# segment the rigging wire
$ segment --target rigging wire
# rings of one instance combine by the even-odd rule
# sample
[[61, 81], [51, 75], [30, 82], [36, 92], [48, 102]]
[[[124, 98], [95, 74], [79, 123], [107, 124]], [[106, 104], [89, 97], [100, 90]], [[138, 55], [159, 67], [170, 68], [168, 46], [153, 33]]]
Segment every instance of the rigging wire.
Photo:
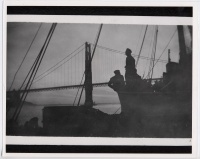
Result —
[[39, 53], [35, 61], [34, 62], [34, 63], [28, 73], [27, 76], [26, 76], [24, 81], [23, 82], [21, 86], [18, 90], [19, 92], [21, 90], [25, 83], [30, 74], [36, 63], [39, 57]]
[[29, 92], [29, 90], [32, 85], [34, 79], [41, 64], [43, 58], [46, 52], [46, 51], [51, 39], [54, 32], [57, 24], [55, 23], [53, 23], [51, 29], [50, 28], [50, 33], [48, 37], [47, 41], [44, 46], [44, 47], [41, 52], [42, 52], [41, 54], [41, 58], [38, 59], [38, 64], [37, 62], [36, 66], [37, 64], [36, 71], [33, 70], [34, 74], [33, 73], [33, 77], [29, 77], [32, 78], [27, 90], [24, 98], [17, 114], [15, 118], [15, 120], [16, 122], [23, 106], [27, 96]]
[[137, 67], [141, 53], [143, 46], [146, 35], [147, 30], [148, 26], [147, 24], [144, 35], [140, 49], [136, 63], [136, 67]]
[[[80, 87], [79, 87], [74, 100], [73, 105], [73, 107], [75, 103], [80, 89]], [[81, 85], [85, 74], [85, 71], [81, 79], [80, 85]]]
[[80, 46], [72, 52], [65, 57], [53, 66], [49, 68], [49, 69], [45, 71], [35, 78], [35, 80], [42, 76], [43, 75], [56, 66], [70, 56], [81, 48], [84, 44], [83, 44]]
[[154, 68], [155, 64], [154, 64], [156, 52], [157, 44], [157, 40], [158, 36], [157, 38], [158, 34], [158, 25], [156, 28], [155, 41], [155, 47], [154, 45], [155, 49], [154, 47], [155, 50], [154, 51], [152, 64], [153, 64], [152, 68], [151, 79], [152, 79]]
[[[28, 73], [28, 74], [25, 79], [22, 85], [24, 84], [26, 80], [30, 73], [31, 73], [31, 74], [25, 88], [25, 91], [27, 89], [29, 82], [30, 81], [35, 68], [38, 62], [39, 58], [41, 55], [42, 51], [44, 47], [44, 44], [38, 55], [34, 63]], [[12, 120], [14, 120], [16, 115], [18, 112], [21, 106], [21, 104], [26, 92], [23, 92], [22, 97], [21, 95], [20, 100], [17, 104], [17, 108], [16, 108], [12, 117]], [[52, 29], [52, 26], [49, 32], [45, 41], [45, 44], [48, 37], [49, 36]]]
[[[167, 48], [171, 41], [177, 31], [177, 29], [176, 29], [170, 39], [163, 51], [159, 57], [156, 61], [154, 65], [154, 68], [155, 66], [158, 62]], [[152, 67], [151, 71], [153, 69]], [[147, 79], [147, 76], [146, 77]]]
[[[20, 91], [24, 85], [32, 70], [34, 68], [37, 61], [40, 57], [43, 49], [44, 49], [45, 45], [43, 45], [42, 50], [41, 48], [40, 52], [37, 57], [35, 61], [34, 62], [34, 63], [28, 73], [26, 77], [18, 91]], [[51, 31], [52, 31], [53, 27], [53, 24], [52, 27], [51, 27], [46, 39], [45, 42], [46, 43]], [[27, 83], [26, 82], [26, 84], [27, 84]]]
[[139, 37], [139, 41], [138, 39], [136, 47], [135, 49], [134, 52], [135, 54], [137, 50], [139, 45], [139, 42], [141, 38], [143, 27], [142, 27], [140, 31]]
[[[76, 94], [74, 102], [73, 103], [73, 107], [75, 103], [80, 89], [80, 87], [79, 87]], [[82, 83], [83, 79], [85, 75], [85, 70], [84, 72], [81, 79], [80, 86]], [[98, 33], [97, 32], [95, 39], [94, 44], [95, 42], [98, 37]], [[100, 27], [101, 29], [101, 24]], [[93, 49], [94, 51], [94, 46]]]
[[112, 114], [114, 115], [122, 108], [120, 107]]
[[[54, 71], [70, 60], [84, 49], [84, 48], [82, 49], [69, 59], [57, 67], [52, 70], [52, 68], [56, 66], [61, 62], [64, 60], [64, 59], [59, 62], [55, 65], [50, 68], [35, 78], [34, 82], [32, 83], [35, 83], [39, 81]], [[125, 54], [121, 51], [116, 50], [108, 48], [98, 45], [97, 46], [97, 47], [103, 49], [114, 52], [121, 54], [123, 54], [123, 55]], [[142, 59], [152, 60], [154, 58], [149, 58], [144, 56], [140, 56], [141, 60]], [[83, 44], [80, 46], [74, 51], [70, 54], [71, 55], [81, 48], [84, 44]], [[159, 62], [167, 63], [167, 61], [165, 60], [155, 59]], [[82, 82], [84, 77], [84, 74], [83, 74], [80, 85], [81, 85]], [[69, 54], [66, 58], [65, 56], [65, 60], [68, 56], [69, 57]], [[51, 70], [51, 71], [48, 73], [47, 72], [49, 71], [50, 70]], [[139, 55], [135, 55], [133, 56], [137, 56]], [[46, 73], [47, 73], [47, 74], [45, 75], [44, 74]], [[78, 90], [79, 92], [80, 87]], [[41, 78], [38, 77], [40, 76]], [[94, 45], [93, 43], [92, 45]], [[43, 74], [44, 76], [42, 76]], [[38, 78], [40, 79], [37, 79]]]
[[[122, 54], [123, 52], [116, 50], [104, 47], [98, 45], [96, 46], [102, 49], [105, 49], [110, 51]], [[164, 61], [162, 61], [159, 59], [154, 59], [157, 60], [155, 64], [158, 62], [165, 62], [167, 61], [162, 60]], [[150, 59], [147, 57], [142, 56], [139, 58], [146, 59]], [[36, 82], [38, 81], [34, 81], [34, 83]], [[42, 78], [44, 78], [43, 76]], [[40, 80], [39, 78], [38, 80]], [[82, 45], [83, 45], [83, 44], [82, 43]], [[80, 45], [80, 47], [81, 47], [81, 46]], [[136, 54], [136, 56], [137, 56], [137, 55]], [[152, 58], [151, 57], [151, 59], [152, 59]], [[59, 67], [60, 67], [60, 66], [59, 65]], [[57, 69], [57, 68], [56, 67], [56, 69]], [[54, 71], [54, 70], [53, 69], [53, 71]]]
[[20, 65], [17, 70], [15, 74], [10, 87], [9, 90], [10, 91], [12, 87], [15, 80], [16, 76], [20, 69], [27, 55], [30, 50], [30, 48], [31, 48], [34, 41], [36, 37], [37, 36], [40, 29], [42, 25], [42, 23], [41, 23], [38, 28], [35, 35], [34, 36], [34, 37], [31, 42], [29, 46], [27, 52], [26, 50], [25, 56], [24, 56], [22, 61], [21, 61]]
[[153, 60], [150, 61], [148, 74], [147, 75], [148, 77], [146, 78], [150, 78], [151, 69], [153, 65], [153, 61], [155, 60], [154, 57], [155, 51], [154, 51], [156, 44], [156, 25], [155, 28], [154, 35], [153, 46], [151, 52], [151, 59]]
[[[91, 63], [96, 49], [96, 48], [100, 35], [102, 28], [103, 24], [101, 24], [99, 30], [97, 38], [95, 44], [92, 54], [91, 61]], [[80, 102], [82, 96], [83, 90], [84, 87], [83, 86], [81, 92], [77, 106], [79, 106]], [[85, 79], [84, 86], [86, 81]], [[85, 72], [84, 73], [85, 75]], [[87, 77], [86, 76], [86, 78], [87, 78]]]
[[[35, 83], [40, 80], [42, 79], [58, 68], [60, 67], [71, 59], [72, 57], [66, 61], [54, 69], [44, 76], [40, 78], [38, 77], [44, 74], [54, 67], [58, 65], [58, 63], [50, 68], [50, 69], [47, 70], [35, 78], [36, 81], [32, 82]], [[123, 54], [124, 56], [124, 52], [121, 51], [108, 48], [98, 45], [97, 46], [97, 47], [103, 49], [116, 53]], [[154, 60], [157, 60], [155, 64], [158, 62], [167, 63], [167, 62], [166, 60], [156, 59]], [[153, 58], [146, 57], [144, 56], [140, 56], [141, 59], [152, 60]], [[79, 48], [72, 52], [70, 55], [77, 51], [79, 49], [84, 45], [82, 44]], [[69, 58], [69, 54], [66, 58], [65, 56], [65, 60], [68, 56]], [[60, 61], [61, 63], [64, 59]], [[83, 80], [83, 76], [82, 78], [81, 82]], [[132, 55], [135, 56], [139, 56], [137, 55]], [[80, 50], [80, 53], [82, 50], [84, 49]], [[39, 78], [38, 80], [36, 79]], [[93, 43], [92, 45], [94, 45]]]
[[31, 86], [37, 72], [41, 63], [45, 53], [50, 41], [53, 34], [56, 26], [57, 24], [53, 23], [55, 24], [52, 24], [51, 28], [46, 39], [44, 44], [39, 54], [39, 58], [36, 58], [36, 63], [34, 63], [34, 67], [32, 71], [28, 81], [26, 85], [25, 90], [20, 99], [20, 102], [14, 113], [13, 117], [11, 118], [15, 121], [17, 121], [18, 117], [20, 113], [24, 103], [29, 92], [29, 90]]
[[[150, 51], [153, 46], [153, 42], [154, 36], [152, 36], [149, 49], [148, 57], [148, 59], [150, 55]], [[144, 78], [146, 71], [148, 61], [147, 63], [146, 61], [146, 63], [143, 76], [142, 75], [142, 80]]]
[[32, 79], [35, 70], [42, 54], [45, 47], [46, 43], [47, 42], [50, 35], [52, 31], [53, 27], [53, 25], [52, 25], [47, 37], [43, 46], [38, 55], [38, 56], [35, 61], [33, 65], [34, 65], [33, 71], [32, 71], [28, 81], [26, 85], [25, 90], [20, 98], [20, 100], [14, 113], [12, 119], [16, 121], [23, 105], [25, 100], [28, 93], [28, 89], [30, 89], [30, 82], [33, 78]]
[[[68, 60], [64, 62], [64, 63], [57, 67], [53, 70], [44, 76], [42, 78], [41, 76], [48, 72], [49, 71], [63, 61], [71, 55], [81, 48], [84, 44], [83, 44], [80, 46], [75, 50], [65, 57], [60, 61], [53, 66], [47, 70], [45, 71], [34, 79], [33, 84], [42, 79], [58, 68], [60, 67], [72, 58], [72, 57]], [[21, 90], [24, 84], [24, 83], [23, 83], [19, 90]], [[26, 77], [24, 82], [25, 82], [29, 74], [26, 76]], [[78, 53], [82, 51], [83, 49], [78, 52]], [[31, 68], [29, 72], [30, 74], [30, 72], [32, 68]], [[39, 78], [40, 76], [41, 78]]]

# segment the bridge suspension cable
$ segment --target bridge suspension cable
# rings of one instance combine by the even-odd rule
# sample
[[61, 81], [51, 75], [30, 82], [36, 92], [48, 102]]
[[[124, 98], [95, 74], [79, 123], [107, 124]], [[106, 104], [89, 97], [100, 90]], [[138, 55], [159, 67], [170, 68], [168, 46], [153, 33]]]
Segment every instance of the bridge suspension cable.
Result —
[[[65, 57], [60, 61], [35, 78], [33, 82], [33, 84], [43, 79], [45, 79], [40, 83], [34, 86], [34, 88], [42, 88], [38, 86], [47, 87], [51, 87], [74, 85], [78, 85], [79, 82], [76, 82], [80, 79], [81, 81], [80, 86], [83, 82], [84, 74], [84, 61], [79, 58], [84, 59], [84, 57], [79, 57], [84, 55], [82, 51], [86, 48], [82, 48], [83, 44], [80, 46], [74, 51]], [[102, 65], [102, 67], [98, 68], [95, 67], [96, 71], [99, 72], [105, 72], [102, 70], [106, 70], [104, 75], [99, 78], [98, 74], [97, 73], [93, 75], [93, 81], [97, 83], [101, 83], [107, 81], [113, 72], [113, 69], [117, 68], [116, 67], [116, 63], [114, 62], [120, 59], [123, 59], [123, 57], [118, 57], [123, 54], [125, 59], [125, 55], [124, 52], [105, 47], [98, 45], [96, 45], [96, 49], [97, 48], [96, 52], [100, 52], [102, 54], [97, 54], [97, 57], [95, 54], [95, 64], [98, 65]], [[153, 57], [149, 57], [138, 55], [133, 54], [134, 57], [138, 57], [141, 59], [149, 60], [153, 60]], [[167, 60], [155, 59], [155, 66], [157, 62], [166, 63], [167, 63]], [[114, 56], [109, 53], [116, 53], [121, 55], [117, 56], [119, 55]], [[80, 74], [81, 70], [83, 72], [83, 76], [81, 79]], [[59, 72], [51, 73], [53, 72], [58, 69], [59, 67]], [[100, 49], [107, 50], [103, 52]], [[122, 67], [123, 63], [118, 66]], [[65, 65], [64, 66], [65, 63], [69, 63]], [[44, 78], [47, 77], [47, 76], [50, 78]], [[90, 44], [93, 45], [95, 44]]]
[[[73, 84], [71, 85], [77, 85], [77, 83], [76, 82], [79, 78], [72, 77], [73, 74], [73, 76], [77, 75], [77, 71], [73, 69], [79, 69], [84, 67], [84, 63], [82, 62], [83, 60], [80, 61], [80, 56], [78, 60], [78, 61], [74, 59], [75, 60], [71, 60], [75, 57], [76, 59], [81, 55], [82, 56], [84, 55], [82, 51], [84, 50], [84, 46], [82, 49], [83, 44], [71, 54], [71, 56], [68, 56], [64, 58], [53, 66], [38, 76], [38, 78], [35, 78], [33, 82], [33, 84], [43, 79], [62, 66], [66, 63], [68, 63], [67, 70], [62, 73], [55, 73], [60, 75], [62, 74], [64, 75], [60, 78], [57, 76], [53, 76], [53, 74], [51, 79], [52, 79], [54, 83], [51, 84], [51, 86], [56, 84], [57, 83], [61, 83], [62, 80], [64, 82], [67, 81], [68, 83], [67, 85]], [[106, 64], [112, 65], [109, 67], [111, 68], [115, 68], [113, 67], [115, 64], [113, 60], [114, 60], [115, 56], [112, 56], [108, 57], [104, 57], [106, 58], [102, 61]], [[126, 56], [125, 55], [122, 51], [120, 51], [112, 49], [97, 45], [96, 48], [101, 49], [114, 53], [115, 53]], [[139, 57], [142, 59], [144, 59], [148, 60], [152, 59], [152, 58], [141, 56]], [[97, 51], [101, 52], [101, 56], [107, 56], [106, 55], [108, 52], [103, 53], [99, 50], [97, 50]], [[95, 62], [99, 63], [100, 62], [95, 56]], [[163, 63], [167, 63], [167, 61], [162, 61], [157, 59], [158, 61]], [[105, 82], [101, 80], [99, 81], [95, 81], [98, 83]], [[64, 68], [63, 66], [61, 71], [66, 68], [66, 64]], [[96, 78], [95, 73], [93, 78], [98, 79], [98, 77]], [[111, 74], [107, 74], [103, 76], [111, 76], [109, 75]], [[48, 77], [47, 82], [50, 82], [50, 80]], [[73, 73], [71, 76], [69, 73], [68, 73], [67, 72]], [[69, 84], [70, 81], [74, 81], [74, 82], [70, 83]], [[68, 79], [65, 78], [66, 74]], [[100, 56], [100, 54], [97, 54], [97, 56]], [[105, 67], [106, 71], [108, 67]], [[111, 61], [107, 59], [112, 59]], [[83, 83], [81, 81], [80, 85]], [[78, 54], [80, 53], [81, 53], [79, 56]], [[84, 75], [83, 75], [82, 79], [83, 79]], [[78, 51], [78, 52], [75, 51], [79, 50]], [[103, 58], [101, 57], [101, 58], [99, 57], [101, 59]], [[99, 70], [100, 71], [102, 72], [103, 71]], [[79, 76], [80, 75], [76, 76], [79, 77]], [[104, 77], [102, 78], [106, 79]], [[45, 86], [43, 85], [42, 85], [40, 86]], [[45, 81], [44, 82], [47, 84]], [[65, 83], [63, 84], [66, 85]], [[109, 55], [111, 55], [110, 53]], [[75, 81], [73, 80], [77, 80]], [[82, 81], [84, 80], [80, 80]], [[80, 67], [77, 67], [78, 66]], [[80, 92], [80, 89], [79, 90]]]
[[[85, 49], [83, 47], [80, 51], [79, 49], [85, 44], [83, 44], [80, 46], [75, 50], [71, 53], [65, 57], [60, 61], [50, 68], [48, 69], [44, 72], [38, 76], [37, 76], [33, 82], [34, 83], [38, 82], [39, 81], [50, 74], [51, 73], [56, 70], [63, 65], [68, 62], [74, 57], [82, 51]], [[97, 45], [96, 47], [102, 49], [113, 52], [113, 53], [117, 53], [125, 55], [123, 54], [125, 53], [117, 50], [112, 49]], [[140, 56], [141, 59], [152, 60], [152, 58], [147, 57], [143, 56]], [[159, 61], [157, 62], [167, 63], [167, 61], [163, 60], [156, 59]], [[78, 49], [79, 51], [76, 54], [76, 52]], [[70, 58], [70, 55], [74, 55], [72, 56]], [[139, 55], [135, 55], [133, 56], [137, 56]], [[67, 61], [63, 61], [65, 60], [67, 59]], [[83, 75], [82, 80], [84, 76], [85, 75]]]
[[[84, 44], [84, 43], [76, 49], [65, 57], [54, 65], [45, 71], [35, 78], [35, 80], [36, 80], [43, 75], [49, 71], [62, 62], [70, 56], [80, 49]], [[61, 63], [61, 65], [59, 67], [63, 65]], [[81, 49], [81, 51], [82, 51], [82, 50]], [[79, 52], [80, 52], [80, 51], [79, 50]], [[63, 64], [64, 64], [64, 63], [63, 62]]]
[[[85, 49], [83, 48], [77, 52], [76, 54], [73, 55], [72, 57], [71, 57], [69, 59], [58, 66], [56, 68], [53, 68], [54, 66], [58, 65], [56, 64], [56, 65], [54, 65], [53, 67], [51, 67], [51, 69], [48, 69], [48, 71], [46, 71], [40, 75], [41, 78], [39, 78], [39, 76], [38, 77], [39, 79], [37, 79], [33, 83], [35, 83], [42, 79], [72, 59], [74, 57], [77, 55], [82, 51]], [[53, 68], [53, 70], [51, 70]], [[49, 70], [50, 72], [48, 72]], [[43, 74], [44, 76], [42, 76]], [[74, 53], [74, 52], [73, 53]], [[62, 60], [63, 61], [63, 60]], [[51, 70], [51, 71], [50, 70]], [[47, 73], [48, 72], [48, 73]], [[47, 74], [46, 73], [47, 73]], [[41, 76], [42, 76], [42, 77]]]
[[[75, 103], [79, 92], [79, 93], [80, 87], [78, 89], [74, 100], [73, 105], [74, 106]], [[80, 82], [80, 86], [82, 84], [82, 82], [85, 75], [85, 70], [82, 76], [82, 75], [81, 82]], [[94, 44], [98, 37], [98, 33], [96, 34], [96, 37], [94, 42]], [[96, 49], [96, 46], [95, 47], [93, 47], [93, 49], [92, 50]], [[100, 28], [102, 28], [100, 24]], [[94, 46], [94, 45], [93, 45]], [[82, 95], [82, 94], [81, 95]]]
[[[114, 53], [125, 55], [125, 52], [113, 49], [98, 45], [97, 44], [97, 48], [103, 49]], [[141, 59], [151, 60], [154, 58], [150, 58], [145, 56], [140, 56]], [[167, 63], [167, 60], [158, 59], [154, 59], [157, 60], [159, 62], [163, 63]], [[135, 57], [137, 57], [139, 56], [135, 54], [131, 54]], [[91, 43], [91, 45], [95, 45], [93, 44]]]

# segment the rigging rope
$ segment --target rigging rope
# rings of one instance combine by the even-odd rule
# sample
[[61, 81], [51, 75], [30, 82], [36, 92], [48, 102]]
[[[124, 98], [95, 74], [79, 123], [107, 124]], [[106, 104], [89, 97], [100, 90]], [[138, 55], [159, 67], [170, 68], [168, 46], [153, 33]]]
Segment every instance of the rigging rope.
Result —
[[[75, 103], [80, 89], [80, 87], [79, 87], [76, 94], [73, 104], [73, 107]], [[84, 72], [81, 79], [80, 86], [82, 83], [83, 79], [85, 75], [85, 70]], [[97, 32], [95, 39], [96, 42], [97, 36], [98, 38], [98, 33]], [[101, 26], [100, 25], [100, 27], [101, 27]], [[93, 49], [94, 51], [94, 48]], [[81, 92], [82, 92], [82, 91], [81, 90]], [[95, 43], [95, 42], [94, 42], [94, 43]]]
[[153, 59], [152, 64], [153, 64], [152, 68], [151, 79], [152, 79], [154, 67], [155, 65], [154, 64], [156, 52], [157, 45], [157, 41], [158, 29], [158, 25], [156, 28], [155, 38], [155, 42], [154, 46], [155, 44], [154, 49], [155, 49], [153, 55]]
[[[19, 92], [21, 90], [24, 85], [32, 70], [34, 68], [37, 61], [40, 57], [42, 53], [43, 48], [44, 50], [45, 45], [43, 45], [42, 50], [41, 48], [40, 52], [37, 57], [35, 61], [34, 62], [34, 63], [28, 73], [20, 88], [19, 87]], [[52, 31], [53, 27], [53, 25], [52, 25], [50, 30], [48, 34], [44, 44], [46, 43], [51, 31]], [[27, 83], [26, 82], [26, 84], [27, 84]]]
[[[178, 29], [176, 29], [170, 39], [163, 51], [157, 60], [155, 58], [156, 61], [154, 65], [154, 68], [155, 66], [158, 62], [167, 48], [175, 34], [177, 30]], [[147, 76], [146, 77], [147, 79]]]
[[[150, 51], [153, 46], [153, 42], [154, 36], [152, 36], [151, 41], [150, 44], [148, 56], [148, 59], [150, 55]], [[144, 72], [142, 78], [143, 79], [145, 75], [146, 71], [147, 65], [148, 62], [147, 61], [145, 67]], [[153, 35], [155, 33], [151, 34]]]
[[[91, 63], [96, 49], [96, 48], [100, 35], [102, 28], [103, 24], [101, 24], [99, 29], [97, 38], [95, 44], [92, 55], [91, 59]], [[84, 87], [83, 86], [81, 92], [77, 106], [79, 106], [80, 102], [82, 96], [83, 90]], [[85, 70], [83, 75], [84, 77], [85, 72]], [[85, 86], [85, 82], [86, 82], [85, 80], [84, 84]], [[86, 76], [86, 78], [87, 78], [87, 77]]]
[[[30, 76], [25, 88], [25, 90], [26, 90], [30, 81], [35, 68], [37, 63], [38, 63], [39, 58], [41, 55], [42, 51], [44, 47], [44, 44], [38, 55], [35, 61], [34, 62], [34, 63], [28, 73], [23, 83], [22, 84], [22, 85], [19, 90], [20, 92], [20, 90], [24, 84], [30, 73], [31, 73], [31, 76]], [[21, 95], [19, 103], [17, 103], [17, 107], [14, 112], [12, 119], [13, 120], [15, 120], [15, 117], [19, 110], [21, 106], [21, 104], [23, 100], [26, 95], [25, 96], [25, 92], [23, 92], [22, 97]], [[47, 38], [49, 36], [50, 32], [49, 31]], [[51, 32], [52, 28], [52, 26], [50, 30]], [[44, 41], [46, 42], [47, 39]]]
[[122, 108], [120, 107], [112, 114], [114, 115]]
[[42, 25], [42, 22], [39, 26], [39, 28], [37, 30], [36, 34], [34, 36], [33, 40], [32, 40], [28, 49], [24, 57], [23, 58], [23, 59], [20, 64], [20, 65], [17, 70], [15, 74], [10, 87], [9, 90], [10, 91], [12, 87], [15, 80], [16, 76], [22, 65], [28, 53], [29, 52], [32, 45], [40, 29]]
[[141, 28], [139, 38], [137, 42], [136, 49], [135, 47], [134, 53], [136, 53], [137, 49], [138, 48], [140, 39], [141, 39], [141, 35], [143, 28]]
[[50, 41], [53, 34], [56, 26], [57, 24], [53, 23], [55, 24], [52, 24], [51, 28], [46, 39], [44, 44], [40, 52], [33, 65], [34, 65], [34, 68], [33, 68], [30, 76], [25, 88], [25, 90], [20, 98], [20, 102], [19, 102], [17, 107], [13, 115], [12, 119], [15, 121], [17, 121], [18, 117], [20, 113], [24, 103], [29, 92], [29, 90], [31, 86], [37, 72], [41, 63], [45, 53]]
[[[40, 80], [42, 79], [55, 70], [60, 67], [65, 63], [66, 63], [66, 61], [60, 65], [59, 64], [63, 61], [68, 57], [74, 53], [84, 45], [82, 44], [79, 48], [74, 51], [60, 61], [55, 65], [50, 68], [35, 78], [33, 83], [35, 83]], [[124, 52], [112, 49], [97, 45], [96, 47], [101, 48], [99, 49], [104, 49], [112, 52], [122, 54], [124, 55]], [[166, 60], [156, 59], [155, 58], [156, 62], [155, 65], [158, 61], [159, 62], [167, 63], [167, 62]], [[140, 56], [141, 60], [142, 59], [152, 60], [153, 58], [146, 57], [144, 56]], [[138, 58], [138, 55], [134, 55], [132, 56], [137, 56]], [[50, 72], [47, 74], [46, 74], [49, 70]], [[52, 68], [56, 68], [52, 70], [51, 70]], [[59, 65], [58, 67], [55, 66]], [[92, 45], [94, 45], [93, 43]], [[45, 76], [42, 76], [43, 75]], [[39, 78], [40, 77], [42, 78]]]
[[135, 66], [137, 69], [137, 64], [138, 64], [141, 53], [143, 46], [146, 35], [147, 30], [148, 26], [147, 24], [144, 35], [140, 49], [136, 63], [136, 66]]
[[29, 90], [31, 86], [37, 72], [43, 58], [49, 43], [52, 36], [55, 28], [56, 26], [56, 24], [52, 24], [52, 26], [47, 37], [43, 46], [39, 54], [39, 58], [37, 58], [35, 65], [29, 79], [27, 84], [26, 85], [25, 91], [20, 99], [20, 103], [19, 108], [17, 111], [19, 112], [16, 112], [14, 120], [17, 121], [17, 119], [20, 113], [26, 98], [28, 94], [28, 90]]
[[150, 77], [151, 70], [153, 63], [154, 58], [153, 60], [154, 55], [155, 42], [156, 38], [156, 25], [155, 27], [153, 39], [153, 44], [151, 52], [151, 58], [152, 60], [150, 61], [148, 74], [147, 73], [147, 78], [151, 78]]

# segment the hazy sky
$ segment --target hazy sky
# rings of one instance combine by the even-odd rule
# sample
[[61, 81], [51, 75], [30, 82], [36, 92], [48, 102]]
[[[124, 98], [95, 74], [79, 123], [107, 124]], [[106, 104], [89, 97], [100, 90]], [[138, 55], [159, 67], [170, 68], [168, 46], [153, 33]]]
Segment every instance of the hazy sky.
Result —
[[[86, 42], [94, 43], [100, 24], [58, 24], [53, 35], [37, 75], [39, 75], [65, 57], [77, 48]], [[9, 88], [13, 79], [14, 75], [22, 60], [38, 28], [41, 23], [7, 23], [7, 89]], [[98, 45], [125, 52], [126, 48], [130, 48], [134, 54], [138, 55], [146, 25], [112, 25], [103, 25]], [[93, 71], [94, 81], [104, 82], [109, 81], [110, 77], [113, 76], [113, 71], [118, 68], [124, 76], [125, 69], [124, 68], [126, 55], [114, 54], [101, 49], [97, 49], [93, 61]], [[76, 61], [80, 61], [82, 63], [82, 67], [75, 72], [74, 70], [68, 68], [73, 64], [73, 60], [68, 66], [67, 64], [53, 73], [49, 75], [34, 87], [56, 86], [66, 84], [63, 79], [68, 80], [71, 74], [71, 81], [76, 81], [75, 83], [79, 82], [84, 70], [84, 50], [81, 54], [76, 57]], [[51, 24], [43, 23], [35, 40], [17, 76], [12, 88], [19, 88], [44, 43], [46, 37], [50, 28]], [[163, 51], [170, 39], [176, 29], [176, 26], [158, 26], [158, 33], [156, 57], [157, 59]], [[168, 49], [171, 49], [171, 60], [177, 62], [179, 58], [179, 49], [177, 31], [164, 53], [161, 59], [167, 60], [167, 53]], [[148, 28], [141, 55], [142, 56], [151, 57], [151, 42], [155, 28], [155, 26], [148, 26]], [[146, 67], [146, 74], [149, 66], [149, 61], [141, 59], [138, 64], [138, 74], [143, 76]], [[161, 77], [163, 72], [166, 71], [165, 68], [166, 63], [158, 63], [155, 67], [153, 77]], [[57, 78], [54, 82], [55, 85], [52, 85], [52, 79]], [[108, 91], [113, 92], [109, 88]], [[83, 61], [79, 60], [82, 58]]]

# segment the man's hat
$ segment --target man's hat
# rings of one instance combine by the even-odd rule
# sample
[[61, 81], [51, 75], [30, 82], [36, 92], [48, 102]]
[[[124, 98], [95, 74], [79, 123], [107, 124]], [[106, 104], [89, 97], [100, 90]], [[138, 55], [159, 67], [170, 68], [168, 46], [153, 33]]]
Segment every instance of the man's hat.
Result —
[[115, 70], [114, 73], [116, 74], [120, 74], [120, 70]]
[[125, 52], [127, 54], [131, 54], [132, 52], [128, 47]]

